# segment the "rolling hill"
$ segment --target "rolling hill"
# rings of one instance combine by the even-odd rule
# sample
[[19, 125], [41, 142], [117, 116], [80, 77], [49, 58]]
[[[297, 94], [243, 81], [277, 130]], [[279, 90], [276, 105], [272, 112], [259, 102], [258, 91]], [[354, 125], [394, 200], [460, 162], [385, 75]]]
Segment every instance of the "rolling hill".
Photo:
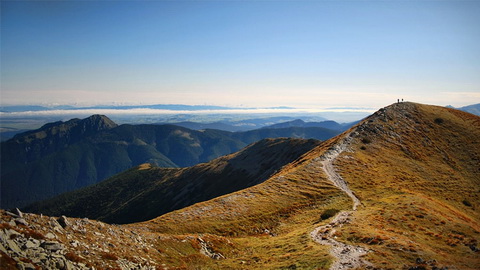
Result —
[[[480, 214], [478, 210], [480, 198], [480, 117], [453, 109], [405, 102], [383, 108], [342, 134], [321, 143], [292, 162], [286, 164], [256, 185], [172, 211], [147, 221], [123, 225], [111, 225], [85, 219], [59, 218], [62, 222], [68, 219], [70, 225], [56, 230], [52, 218], [33, 214], [25, 215], [25, 222], [36, 226], [24, 227], [16, 224], [15, 214], [1, 213], [4, 227], [19, 232], [13, 241], [19, 243], [35, 232], [43, 236], [53, 231], [57, 237], [52, 244], [60, 243], [66, 262], [76, 266], [89, 264], [98, 268], [114, 268], [126, 265], [175, 269], [445, 269], [480, 269]], [[9, 257], [23, 258], [12, 250], [16, 247], [8, 244], [4, 250]], [[230, 176], [220, 173], [216, 183], [229, 182]], [[139, 175], [141, 170], [156, 172], [152, 167], [138, 167], [133, 175]], [[270, 151], [262, 156], [272, 157], [280, 149], [267, 147]], [[142, 205], [148, 205], [153, 199], [147, 198]], [[102, 236], [113, 236], [101, 242]], [[136, 181], [127, 177], [121, 181]], [[25, 228], [36, 228], [33, 233]], [[82, 255], [74, 258], [71, 253]], [[110, 198], [106, 203], [115, 203]]]
[[325, 139], [335, 136], [339, 131], [315, 127], [309, 128], [293, 127], [281, 129], [266, 129], [243, 132], [230, 132], [210, 129], [198, 131], [172, 125], [117, 125], [105, 116], [95, 115], [82, 120], [76, 119], [65, 122], [57, 122], [48, 124], [39, 129], [20, 134], [9, 140], [1, 143], [1, 208], [21, 207], [33, 202], [51, 197], [55, 195], [97, 183], [111, 176], [143, 163], [150, 163], [159, 167], [188, 167], [232, 153], [252, 143], [262, 139], [283, 137]]

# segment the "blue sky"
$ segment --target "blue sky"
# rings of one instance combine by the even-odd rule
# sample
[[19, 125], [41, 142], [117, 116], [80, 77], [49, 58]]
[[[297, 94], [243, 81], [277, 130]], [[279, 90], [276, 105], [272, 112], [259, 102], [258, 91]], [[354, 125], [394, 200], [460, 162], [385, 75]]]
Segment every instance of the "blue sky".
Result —
[[351, 106], [376, 108], [390, 104], [398, 98], [432, 104], [461, 106], [480, 102], [480, 1], [184, 1], [1, 1], [1, 104], [156, 104], [201, 104], [235, 106], [291, 106], [305, 108]]

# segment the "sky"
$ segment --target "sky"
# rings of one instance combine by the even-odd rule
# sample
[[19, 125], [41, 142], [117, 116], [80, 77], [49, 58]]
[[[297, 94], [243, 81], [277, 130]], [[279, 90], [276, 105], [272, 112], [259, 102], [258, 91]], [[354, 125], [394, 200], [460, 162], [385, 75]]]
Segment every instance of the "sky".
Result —
[[398, 98], [428, 104], [463, 106], [480, 102], [480, 1], [1, 1], [1, 105], [42, 104], [94, 105], [99, 104], [177, 104], [251, 107], [288, 106], [302, 108], [354, 107], [379, 108], [395, 102]]

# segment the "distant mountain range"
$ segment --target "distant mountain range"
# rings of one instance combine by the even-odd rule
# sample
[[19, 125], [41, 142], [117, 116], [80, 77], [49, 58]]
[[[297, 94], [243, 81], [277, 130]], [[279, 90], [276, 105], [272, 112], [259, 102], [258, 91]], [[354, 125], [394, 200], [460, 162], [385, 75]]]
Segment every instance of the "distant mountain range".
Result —
[[231, 132], [211, 129], [201, 130], [193, 130], [173, 125], [118, 125], [105, 116], [96, 115], [83, 119], [74, 119], [64, 122], [49, 123], [39, 129], [18, 134], [13, 138], [1, 144], [1, 204], [3, 208], [24, 206], [29, 203], [48, 198], [61, 193], [94, 184], [113, 175], [143, 163], [150, 163], [160, 167], [185, 167], [208, 161], [237, 151], [246, 146], [262, 139], [283, 137], [325, 140], [339, 134], [341, 130], [335, 130], [319, 127], [297, 127], [260, 129], [243, 132]]
[[461, 107], [456, 109], [458, 109], [475, 115], [480, 116], [480, 103], [478, 104], [477, 104]]

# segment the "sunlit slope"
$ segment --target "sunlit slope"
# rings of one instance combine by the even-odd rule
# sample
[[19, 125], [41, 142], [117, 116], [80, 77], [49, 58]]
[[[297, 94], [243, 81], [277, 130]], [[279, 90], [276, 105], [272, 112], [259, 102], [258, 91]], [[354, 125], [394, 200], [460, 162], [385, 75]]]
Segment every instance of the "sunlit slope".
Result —
[[173, 234], [196, 233], [207, 233], [230, 236], [238, 249], [228, 254], [226, 259], [208, 263], [223, 267], [246, 268], [252, 269], [292, 267], [312, 269], [329, 267], [333, 259], [329, 254], [329, 249], [314, 242], [309, 238], [309, 233], [316, 227], [327, 222], [328, 214], [338, 210], [351, 209], [352, 201], [328, 180], [322, 169], [319, 157], [346, 136], [352, 137], [347, 150], [334, 162], [336, 169], [347, 182], [362, 204], [354, 214], [352, 222], [341, 227], [335, 234], [339, 240], [355, 245], [363, 246], [370, 250], [366, 259], [376, 267], [398, 269], [422, 266], [428, 269], [435, 267], [445, 267], [461, 269], [479, 269], [480, 215], [478, 209], [480, 185], [480, 118], [467, 113], [445, 108], [411, 103], [393, 104], [381, 110], [344, 134], [323, 143], [300, 159], [286, 166], [270, 179], [259, 185], [169, 213], [153, 220], [138, 225], [157, 232]]
[[[309, 233], [318, 225], [324, 223], [337, 212], [351, 207], [351, 202], [349, 198], [329, 181], [323, 172], [319, 156], [335, 143], [340, 137], [322, 143], [322, 144], [296, 161], [285, 166], [268, 180], [258, 185], [169, 213], [147, 222], [130, 225], [149, 229], [155, 232], [165, 234], [204, 234], [230, 237], [234, 249], [219, 250], [227, 257], [219, 261], [212, 260], [200, 263], [209, 267], [221, 269], [279, 269], [291, 267], [296, 267], [300, 269], [316, 269], [328, 266], [331, 262], [328, 248], [315, 243], [311, 240]], [[179, 256], [178, 260], [184, 260], [184, 256]]]
[[445, 266], [460, 269], [480, 269], [479, 240], [480, 242], [480, 156], [480, 118], [457, 110], [411, 103], [400, 103], [382, 109], [367, 119], [355, 130], [351, 151], [343, 154], [334, 164], [364, 205], [355, 214], [356, 219], [354, 223], [346, 226], [341, 230], [341, 237], [348, 242], [365, 245], [373, 251], [366, 257], [380, 267], [390, 268], [400, 268], [404, 265], [413, 266], [422, 265], [430, 267]]

